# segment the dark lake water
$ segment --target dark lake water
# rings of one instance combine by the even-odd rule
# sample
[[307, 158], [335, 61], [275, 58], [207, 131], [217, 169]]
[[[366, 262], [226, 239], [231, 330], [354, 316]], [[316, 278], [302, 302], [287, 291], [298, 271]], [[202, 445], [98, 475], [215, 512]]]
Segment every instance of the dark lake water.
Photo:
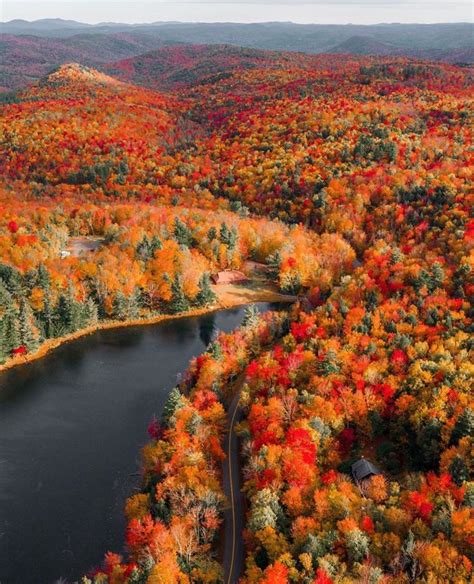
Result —
[[[103, 331], [63, 346], [41, 360], [0, 374], [0, 584], [51, 584], [61, 579], [70, 583], [101, 562], [105, 551], [121, 552], [124, 539], [125, 519], [123, 513], [125, 499], [133, 492], [139, 482], [139, 450], [148, 440], [146, 428], [154, 414], [159, 416], [168, 393], [193, 357], [204, 350], [216, 330], [230, 331], [241, 323], [244, 307], [201, 316], [164, 322], [156, 325]], [[273, 306], [263, 303], [258, 305], [262, 311]]]

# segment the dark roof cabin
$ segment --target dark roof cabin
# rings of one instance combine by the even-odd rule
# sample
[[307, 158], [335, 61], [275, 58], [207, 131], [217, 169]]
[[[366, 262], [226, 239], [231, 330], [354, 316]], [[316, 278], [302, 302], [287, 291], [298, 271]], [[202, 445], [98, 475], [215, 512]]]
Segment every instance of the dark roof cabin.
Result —
[[365, 479], [375, 475], [380, 475], [381, 471], [374, 465], [369, 461], [363, 458], [351, 465], [351, 472], [352, 476], [357, 484]]

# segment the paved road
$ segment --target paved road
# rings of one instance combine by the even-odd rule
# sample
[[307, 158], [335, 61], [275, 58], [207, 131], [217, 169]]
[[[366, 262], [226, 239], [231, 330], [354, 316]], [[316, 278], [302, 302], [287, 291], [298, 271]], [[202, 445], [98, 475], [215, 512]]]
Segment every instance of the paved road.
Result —
[[238, 389], [228, 411], [229, 431], [225, 441], [226, 458], [223, 465], [223, 482], [224, 490], [230, 504], [229, 508], [225, 510], [224, 534], [225, 538], [224, 561], [225, 584], [236, 584], [243, 570], [244, 562], [244, 551], [242, 533], [244, 523], [243, 496], [240, 489], [241, 485], [239, 450], [239, 442], [235, 432], [235, 426], [240, 420], [243, 412], [239, 406], [240, 394], [240, 384], [236, 384]]

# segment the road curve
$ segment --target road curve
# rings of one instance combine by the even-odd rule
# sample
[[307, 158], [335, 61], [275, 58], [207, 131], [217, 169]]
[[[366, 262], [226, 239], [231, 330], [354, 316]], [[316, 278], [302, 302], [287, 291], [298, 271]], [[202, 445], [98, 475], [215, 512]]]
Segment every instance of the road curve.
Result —
[[223, 485], [229, 504], [224, 513], [224, 531], [225, 543], [223, 564], [225, 577], [224, 584], [236, 584], [243, 570], [244, 560], [244, 551], [242, 533], [244, 523], [243, 510], [243, 496], [241, 492], [241, 484], [239, 456], [239, 441], [235, 431], [235, 426], [240, 420], [242, 416], [242, 411], [239, 404], [240, 400], [240, 386], [227, 412], [229, 431], [225, 441], [225, 448], [226, 458], [223, 464]]

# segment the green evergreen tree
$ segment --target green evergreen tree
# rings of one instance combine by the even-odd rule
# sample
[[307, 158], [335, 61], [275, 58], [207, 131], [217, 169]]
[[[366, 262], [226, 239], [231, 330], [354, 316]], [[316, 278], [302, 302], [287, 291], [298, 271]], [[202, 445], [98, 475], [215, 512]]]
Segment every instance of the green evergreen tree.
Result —
[[190, 309], [190, 304], [184, 292], [182, 284], [182, 280], [180, 276], [176, 275], [171, 285], [171, 290], [172, 296], [171, 300], [169, 304], [169, 308], [172, 313], [176, 313], [185, 312]]
[[43, 308], [39, 315], [39, 321], [41, 328], [43, 337], [47, 339], [54, 337], [54, 314], [51, 302], [49, 287], [46, 291], [43, 302]]
[[150, 242], [150, 247], [151, 257], [155, 257], [154, 256], [155, 251], [160, 250], [163, 248], [162, 243], [158, 236], [154, 235], [153, 236]]
[[469, 479], [469, 475], [467, 466], [464, 460], [460, 455], [456, 455], [453, 459], [449, 467], [449, 471], [453, 479], [457, 486], [462, 486], [464, 482]]
[[280, 283], [280, 288], [283, 293], [288, 294], [295, 295], [299, 293], [301, 289], [301, 277], [297, 274], [286, 274], [282, 279]]
[[149, 259], [151, 254], [150, 253], [150, 243], [146, 234], [145, 234], [141, 241], [137, 244], [136, 249], [136, 253], [138, 257], [145, 261]]
[[329, 349], [326, 354], [324, 358], [319, 365], [319, 369], [322, 375], [326, 376], [332, 374], [339, 373], [340, 367], [338, 363], [337, 364], [337, 359], [336, 354], [333, 349]]
[[19, 312], [19, 326], [20, 344], [25, 347], [29, 353], [36, 351], [39, 345], [39, 341], [34, 316], [31, 308], [29, 304], [26, 300], [22, 299]]
[[210, 242], [214, 241], [217, 237], [217, 231], [215, 227], [211, 227], [208, 231], [207, 236], [209, 242]]
[[140, 291], [137, 287], [128, 299], [128, 318], [132, 320], [138, 318], [140, 315], [141, 299], [141, 295]]
[[339, 300], [339, 311], [344, 317], [348, 314], [349, 310], [349, 309], [346, 303], [342, 297]]
[[18, 298], [22, 296], [22, 279], [21, 274], [18, 269], [8, 265], [4, 264], [0, 264], [0, 280], [2, 280], [4, 285], [6, 288], [14, 298]]
[[230, 230], [227, 225], [224, 221], [220, 226], [219, 238], [222, 243], [228, 246], [229, 249], [233, 250], [235, 249], [238, 237], [238, 233], [236, 228], [234, 225]]
[[314, 565], [317, 565], [318, 559], [323, 556], [331, 552], [337, 540], [337, 533], [333, 531], [329, 531], [325, 536], [318, 536], [311, 534], [309, 534], [303, 547], [304, 552], [308, 553], [312, 556]]
[[251, 531], [256, 532], [268, 527], [276, 528], [279, 521], [282, 517], [283, 513], [277, 493], [268, 488], [263, 489], [258, 491], [253, 498], [247, 526]]
[[474, 414], [473, 410], [468, 407], [466, 407], [462, 414], [458, 417], [454, 426], [451, 437], [451, 444], [457, 444], [461, 438], [468, 437], [474, 438]]
[[242, 322], [242, 326], [247, 327], [253, 327], [258, 323], [259, 319], [259, 312], [258, 307], [254, 304], [245, 307], [244, 312], [244, 316]]
[[3, 330], [4, 328], [4, 350], [9, 354], [16, 348], [20, 346], [19, 316], [18, 311], [12, 299], [10, 304], [7, 307], [3, 319], [4, 325]]
[[98, 318], [98, 309], [97, 305], [92, 298], [89, 297], [85, 304], [85, 317], [87, 322], [87, 326], [93, 326], [97, 324], [99, 319]]
[[173, 420], [175, 412], [179, 409], [184, 405], [183, 397], [178, 387], [174, 387], [170, 392], [167, 400], [164, 406], [162, 415], [161, 420], [163, 426], [168, 427], [172, 426], [174, 422]]
[[217, 361], [222, 359], [223, 357], [223, 353], [222, 348], [219, 342], [215, 341], [209, 345], [208, 349], [208, 353]]
[[0, 364], [4, 363], [8, 357], [10, 353], [7, 349], [6, 344], [4, 340], [5, 338], [6, 324], [3, 317], [0, 317]]
[[278, 278], [280, 271], [281, 264], [282, 260], [280, 252], [276, 251], [275, 253], [267, 257], [266, 262], [269, 268], [269, 276], [274, 279]]
[[71, 307], [65, 294], [61, 294], [58, 299], [58, 301], [54, 309], [53, 316], [54, 326], [53, 331], [54, 329], [53, 337], [62, 336], [71, 332]]
[[369, 546], [370, 540], [361, 530], [356, 528], [350, 531], [346, 534], [346, 546], [348, 554], [350, 560], [354, 562], [361, 562], [368, 554], [369, 550]]
[[418, 447], [415, 453], [415, 456], [418, 460], [421, 467], [427, 470], [433, 469], [437, 467], [441, 450], [441, 433], [442, 423], [436, 418], [432, 418], [419, 431], [417, 437], [417, 445]]
[[128, 311], [127, 300], [124, 294], [120, 290], [116, 295], [113, 304], [113, 317], [118, 320], [126, 320], [128, 317]]
[[433, 265], [431, 275], [431, 286], [434, 291], [437, 288], [441, 288], [445, 279], [445, 274], [443, 269], [440, 263], [436, 262]]
[[432, 529], [434, 533], [440, 532], [445, 534], [449, 539], [452, 535], [452, 518], [450, 509], [447, 507], [442, 507], [434, 516], [432, 522]]
[[192, 247], [194, 242], [191, 230], [187, 226], [183, 221], [181, 221], [179, 217], [176, 217], [174, 224], [174, 236], [177, 242], [181, 245], [188, 247]]
[[230, 231], [225, 222], [222, 222], [221, 225], [219, 233], [219, 239], [221, 243], [226, 244], [228, 243], [230, 236]]
[[85, 312], [83, 309], [83, 305], [75, 300], [72, 284], [68, 288], [67, 292], [60, 295], [54, 311], [54, 322], [55, 336], [60, 336], [74, 332], [83, 327], [85, 323]]
[[211, 287], [211, 282], [209, 273], [205, 272], [201, 277], [198, 284], [199, 290], [198, 295], [197, 293], [196, 301], [199, 306], [206, 306], [211, 304], [215, 302], [216, 296]]
[[39, 264], [37, 272], [37, 285], [44, 291], [49, 291], [51, 283], [49, 273], [44, 264]]

